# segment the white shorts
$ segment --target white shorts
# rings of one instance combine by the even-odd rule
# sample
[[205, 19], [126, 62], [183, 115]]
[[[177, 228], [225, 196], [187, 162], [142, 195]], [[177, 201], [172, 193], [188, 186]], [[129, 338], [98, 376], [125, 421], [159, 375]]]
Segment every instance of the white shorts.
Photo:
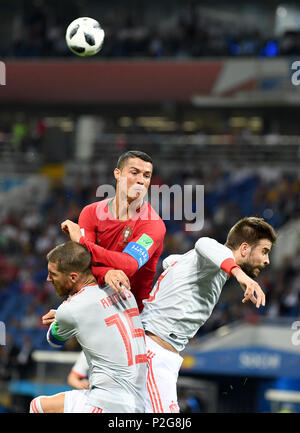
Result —
[[146, 399], [145, 412], [150, 413], [172, 413], [179, 412], [179, 408], [177, 398], [177, 381], [179, 372], [183, 359], [179, 354], [165, 349], [158, 344], [146, 335], [147, 359], [148, 366]]
[[95, 406], [90, 405], [87, 400], [88, 396], [89, 390], [74, 390], [65, 392], [64, 407], [64, 413], [103, 413], [103, 409]]

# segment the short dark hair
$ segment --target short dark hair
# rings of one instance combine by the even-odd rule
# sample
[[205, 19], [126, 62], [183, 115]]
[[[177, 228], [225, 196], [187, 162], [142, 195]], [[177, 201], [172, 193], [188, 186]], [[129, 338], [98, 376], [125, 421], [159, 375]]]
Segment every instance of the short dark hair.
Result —
[[85, 246], [73, 241], [69, 241], [65, 243], [58, 245], [47, 254], [47, 259], [49, 262], [57, 264], [57, 270], [63, 273], [78, 272], [84, 274], [91, 272], [91, 255]]
[[153, 165], [153, 162], [151, 157], [147, 154], [143, 152], [135, 150], [131, 150], [133, 151], [128, 151], [122, 154], [119, 158], [117, 164], [117, 168], [121, 170], [124, 166], [127, 160], [131, 158], [138, 158], [150, 163]]
[[258, 243], [262, 239], [266, 239], [270, 240], [272, 244], [276, 242], [277, 235], [275, 231], [271, 225], [266, 222], [263, 218], [253, 217], [245, 217], [237, 222], [229, 231], [225, 245], [231, 249], [236, 250], [243, 242], [247, 242], [248, 244], [252, 246]]

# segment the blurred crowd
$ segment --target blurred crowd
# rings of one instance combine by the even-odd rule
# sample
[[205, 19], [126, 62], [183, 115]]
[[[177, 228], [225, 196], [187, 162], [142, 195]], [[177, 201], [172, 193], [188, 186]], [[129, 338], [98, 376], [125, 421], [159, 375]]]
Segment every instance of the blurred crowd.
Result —
[[[93, 17], [98, 19], [105, 30], [106, 36], [101, 54], [101, 58], [130, 58], [134, 57], [155, 58], [171, 57], [176, 58], [191, 58], [215, 56], [262, 56], [295, 55], [300, 53], [299, 35], [297, 31], [289, 31], [278, 37], [263, 34], [261, 28], [245, 23], [241, 17], [239, 22], [234, 15], [229, 21], [217, 16], [203, 14], [203, 10], [192, 1], [183, 6], [175, 5], [169, 13], [162, 10], [160, 15], [151, 16], [146, 8], [116, 8], [114, 14], [110, 6], [104, 5], [94, 12]], [[80, 16], [86, 16], [88, 8], [80, 9], [76, 3], [66, 5], [65, 11], [61, 5], [59, 9], [50, 3], [33, 1], [22, 8], [17, 7], [11, 25], [11, 41], [0, 44], [1, 48], [0, 55], [5, 58], [50, 57], [72, 56], [65, 43], [65, 31], [68, 24], [74, 19]]]
[[[28, 355], [33, 348], [50, 349], [45, 339], [46, 330], [41, 324], [41, 316], [51, 308], [57, 307], [61, 301], [57, 296], [51, 283], [46, 282], [47, 272], [46, 254], [49, 250], [66, 240], [66, 236], [61, 232], [60, 223], [66, 218], [76, 221], [82, 208], [87, 204], [97, 200], [96, 192], [99, 185], [112, 184], [112, 177], [109, 170], [101, 170], [97, 164], [86, 165], [73, 163], [66, 166], [65, 177], [50, 183], [48, 192], [41, 199], [33, 190], [31, 203], [19, 204], [19, 210], [3, 215], [0, 222], [0, 320], [6, 324], [8, 338], [14, 342], [12, 346], [19, 349], [14, 354], [14, 362], [19, 362], [26, 357], [20, 354], [21, 348]], [[190, 172], [179, 169], [167, 176], [162, 169], [155, 171], [153, 183], [159, 185], [205, 185], [205, 197], [204, 226], [200, 232], [186, 230], [186, 220], [176, 220], [172, 201], [169, 210], [170, 218], [165, 219], [167, 230], [161, 260], [171, 254], [185, 252], [192, 248], [199, 236], [210, 236], [224, 243], [229, 229], [238, 219], [246, 215], [255, 215], [263, 217], [277, 230], [290, 220], [300, 219], [300, 171], [278, 171], [265, 167], [249, 170], [245, 167], [223, 169], [215, 164]], [[264, 271], [258, 279], [266, 293], [267, 299], [266, 307], [257, 310], [250, 305], [241, 304], [241, 292], [234, 282], [227, 283], [220, 301], [206, 325], [199, 332], [199, 336], [224, 324], [237, 320], [258, 320], [262, 315], [274, 318], [283, 317], [296, 317], [299, 313], [300, 273], [300, 254], [287, 258], [277, 270], [270, 266], [270, 271]], [[161, 201], [159, 211], [162, 213], [166, 204]], [[158, 266], [156, 278], [161, 271], [161, 261]], [[0, 378], [5, 369], [0, 367]], [[1, 356], [1, 363], [5, 362], [6, 357]]]
[[[129, 125], [122, 125], [120, 119], [112, 119], [108, 116], [95, 117], [102, 125], [102, 130], [96, 132], [92, 150], [92, 158], [101, 156], [108, 147], [118, 152], [143, 147], [143, 150], [150, 153], [159, 152], [160, 156], [168, 157], [177, 152], [184, 152], [186, 156], [192, 156], [204, 150], [213, 154], [215, 145], [220, 145], [225, 152], [230, 149], [235, 152], [234, 156], [243, 159], [246, 155], [255, 156], [253, 152], [254, 146], [265, 148], [272, 160], [280, 161], [283, 153], [291, 159], [291, 152], [297, 155], [297, 146], [300, 142], [300, 137], [295, 130], [291, 136], [290, 125], [278, 125], [279, 119], [276, 125], [264, 121], [258, 130], [254, 130], [252, 126], [247, 124], [248, 118], [244, 118], [245, 124], [238, 126], [231, 125], [231, 120], [228, 115], [212, 124], [206, 123], [200, 126], [201, 113], [196, 113], [198, 117], [190, 125], [183, 119], [165, 116], [163, 125], [154, 126], [140, 125], [137, 118], [130, 118]], [[3, 157], [3, 149], [8, 153], [24, 157], [27, 161], [36, 158], [42, 161], [45, 155], [44, 162], [53, 162], [51, 158], [62, 161], [70, 157], [76, 157], [73, 143], [78, 127], [80, 116], [71, 116], [61, 119], [57, 116], [30, 115], [21, 111], [13, 113], [0, 113], [0, 151]], [[266, 155], [262, 153], [256, 155], [258, 161], [264, 161]], [[168, 130], [168, 122], [174, 124], [173, 129]], [[66, 123], [70, 125], [66, 131], [65, 127]]]
[[40, 153], [43, 151], [43, 147], [42, 147], [47, 128], [46, 120], [42, 117], [38, 116], [31, 116], [27, 117], [24, 112], [18, 112], [13, 116], [7, 116], [3, 115], [0, 119], [0, 145], [7, 143], [12, 152], [19, 152], [24, 154], [29, 152]]

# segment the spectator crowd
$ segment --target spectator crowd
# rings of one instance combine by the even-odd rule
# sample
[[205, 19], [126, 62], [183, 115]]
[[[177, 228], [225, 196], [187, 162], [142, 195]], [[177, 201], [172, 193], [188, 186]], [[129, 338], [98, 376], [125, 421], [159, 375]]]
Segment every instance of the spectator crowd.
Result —
[[[249, 25], [237, 11], [220, 13], [220, 5], [212, 6], [210, 13], [206, 13], [199, 2], [186, 2], [181, 6], [176, 3], [168, 10], [164, 8], [160, 9], [160, 4], [153, 5], [153, 11], [141, 4], [137, 8], [121, 7], [116, 4], [114, 8], [109, 4], [104, 3], [101, 7], [93, 5], [93, 13], [89, 9], [89, 5], [83, 1], [81, 9], [76, 2], [66, 2], [58, 7], [54, 2], [32, 1], [22, 5], [22, 1], [15, 5], [14, 13], [11, 17], [10, 28], [10, 36], [0, 44], [0, 55], [5, 58], [65, 57], [73, 55], [68, 51], [65, 41], [65, 31], [68, 24], [74, 19], [80, 16], [92, 15], [99, 20], [106, 33], [105, 41], [101, 54], [101, 58], [190, 58], [224, 56], [261, 56], [294, 55], [299, 54], [300, 48], [298, 30], [294, 29], [288, 31], [279, 37], [272, 32], [268, 34], [262, 31], [262, 26]], [[258, 7], [256, 25], [260, 22], [260, 11]], [[275, 16], [276, 7], [268, 13]], [[159, 9], [161, 13], [152, 13]]]

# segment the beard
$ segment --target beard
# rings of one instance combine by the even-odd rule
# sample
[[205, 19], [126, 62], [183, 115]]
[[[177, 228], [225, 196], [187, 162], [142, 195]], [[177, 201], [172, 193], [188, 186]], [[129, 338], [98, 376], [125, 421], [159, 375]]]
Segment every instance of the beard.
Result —
[[64, 287], [58, 284], [54, 284], [55, 290], [58, 296], [60, 297], [64, 297], [65, 295]]
[[257, 273], [255, 273], [255, 270], [259, 269], [260, 272], [260, 268], [258, 267], [254, 267], [248, 264], [249, 263], [245, 263], [241, 265], [240, 264], [241, 269], [251, 278], [256, 278], [258, 276], [259, 272]]
[[67, 281], [59, 282], [56, 281], [54, 284], [54, 282], [52, 283], [55, 289], [57, 295], [62, 298], [67, 297], [69, 296], [72, 290], [72, 286], [69, 285]]

